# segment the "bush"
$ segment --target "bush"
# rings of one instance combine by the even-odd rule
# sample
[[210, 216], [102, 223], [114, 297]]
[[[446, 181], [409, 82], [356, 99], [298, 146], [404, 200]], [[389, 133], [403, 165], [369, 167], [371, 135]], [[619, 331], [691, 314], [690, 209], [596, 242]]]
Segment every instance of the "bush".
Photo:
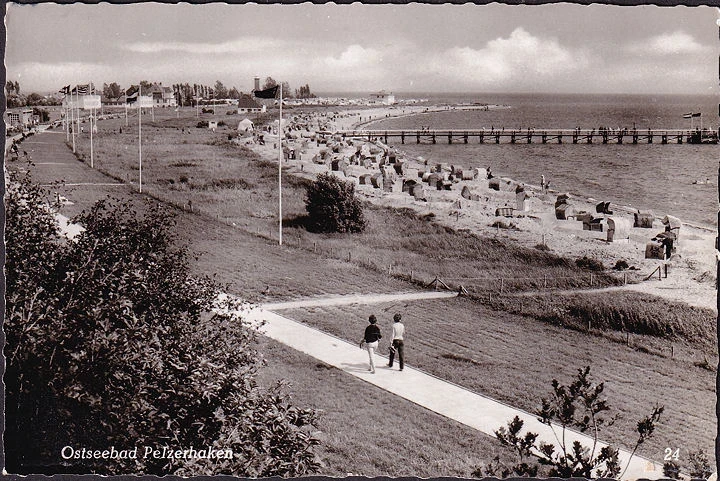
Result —
[[[172, 216], [163, 208], [147, 203], [141, 216], [130, 204], [103, 200], [73, 220], [86, 229], [71, 242], [59, 236], [52, 211], [46, 207], [44, 193], [26, 179], [11, 178], [7, 193], [7, 296], [5, 316], [6, 348], [6, 420], [5, 441], [7, 469], [13, 473], [62, 472], [110, 474], [193, 475], [228, 474], [251, 477], [307, 475], [318, 467], [312, 448], [317, 442], [308, 431], [315, 419], [315, 412], [292, 406], [282, 384], [265, 391], [254, 380], [262, 361], [255, 348], [256, 331], [241, 316], [239, 302], [218, 296], [219, 288], [210, 279], [191, 277], [187, 249], [176, 245]], [[151, 456], [114, 460], [73, 459], [57, 461], [63, 446], [97, 448], [114, 446], [119, 449], [148, 446], [176, 449], [232, 449], [232, 459], [156, 459]]]
[[305, 204], [308, 215], [308, 227], [310, 231], [330, 233], [362, 232], [366, 226], [362, 203], [355, 197], [354, 184], [342, 180], [331, 174], [324, 173], [318, 175], [317, 179], [307, 187]]
[[[601, 428], [614, 422], [615, 417], [608, 415], [610, 408], [604, 394], [604, 383], [596, 383], [590, 379], [590, 367], [579, 368], [576, 376], [569, 385], [561, 385], [558, 380], [553, 379], [551, 396], [542, 399], [540, 408], [536, 413], [540, 422], [549, 426], [555, 425], [558, 442], [550, 444], [538, 439], [538, 434], [527, 431], [521, 434], [524, 423], [517, 415], [505, 427], [501, 427], [494, 433], [502, 445], [510, 449], [516, 456], [518, 463], [511, 466], [500, 463], [498, 457], [484, 468], [480, 467], [473, 472], [473, 476], [537, 476], [541, 468], [545, 470], [540, 477], [574, 478], [595, 479], [599, 477], [621, 479], [630, 462], [623, 468], [618, 456], [619, 451], [610, 445], [595, 450]], [[656, 427], [664, 410], [663, 406], [655, 406], [650, 413], [636, 424], [637, 439], [629, 458], [632, 458], [639, 447], [653, 436]], [[585, 433], [593, 439], [592, 449], [577, 441], [565, 443], [566, 430]]]
[[585, 256], [581, 259], [577, 259], [576, 264], [579, 268], [592, 271], [601, 271], [606, 270], [602, 262], [596, 259]]
[[199, 121], [196, 125], [196, 128], [208, 128], [209, 126], [209, 122], [205, 120], [201, 120], [203, 121]]

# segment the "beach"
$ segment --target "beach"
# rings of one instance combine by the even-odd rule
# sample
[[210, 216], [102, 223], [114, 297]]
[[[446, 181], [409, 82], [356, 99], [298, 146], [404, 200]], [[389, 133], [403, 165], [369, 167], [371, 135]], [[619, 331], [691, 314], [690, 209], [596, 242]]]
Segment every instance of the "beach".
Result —
[[[559, 195], [567, 193], [551, 188], [544, 193], [538, 181], [529, 183], [527, 179], [497, 178], [499, 190], [489, 188], [490, 183], [482, 169], [472, 178], [464, 180], [454, 177], [449, 190], [437, 190], [422, 182], [418, 175], [436, 169], [452, 175], [452, 160], [448, 159], [440, 168], [424, 159], [410, 157], [399, 147], [387, 146], [378, 140], [331, 141], [334, 152], [328, 152], [328, 145], [317, 141], [317, 133], [306, 131], [296, 139], [288, 140], [287, 147], [297, 151], [296, 158], [283, 161], [288, 173], [311, 178], [321, 172], [331, 172], [356, 184], [356, 191], [362, 199], [381, 206], [410, 208], [422, 215], [433, 214], [434, 221], [457, 230], [466, 230], [482, 236], [497, 237], [529, 247], [544, 245], [556, 254], [571, 259], [589, 258], [599, 260], [608, 269], [625, 262], [629, 269], [618, 272], [628, 283], [618, 288], [642, 292], [695, 306], [716, 310], [714, 231], [711, 227], [683, 221], [673, 254], [667, 260], [645, 259], [646, 244], [665, 229], [662, 219], [669, 213], [653, 212], [651, 227], [633, 227], [635, 214], [639, 208], [612, 204], [612, 214], [597, 213], [598, 200], [570, 195], [568, 202], [575, 214], [590, 213], [603, 226], [601, 230], [585, 230], [578, 218], [556, 219], [555, 204]], [[325, 131], [335, 131], [361, 129], [380, 119], [421, 114], [429, 110], [423, 106], [379, 107], [367, 110], [337, 112], [331, 115], [321, 114]], [[360, 175], [380, 172], [376, 166], [351, 165], [351, 159], [359, 149], [369, 152], [392, 152], [406, 173], [391, 175], [392, 188], [380, 189], [360, 182]], [[276, 137], [269, 137], [264, 146], [249, 142], [248, 146], [270, 161], [277, 161]], [[403, 191], [403, 182], [412, 180], [424, 185], [422, 201]], [[516, 190], [519, 185], [525, 191], [524, 207], [518, 205]], [[338, 171], [332, 171], [332, 160], [346, 159], [346, 165]], [[613, 242], [608, 241], [608, 218], [615, 223]], [[513, 208], [511, 216], [496, 215], [498, 209]], [[461, 196], [464, 188], [472, 194], [471, 199]]]

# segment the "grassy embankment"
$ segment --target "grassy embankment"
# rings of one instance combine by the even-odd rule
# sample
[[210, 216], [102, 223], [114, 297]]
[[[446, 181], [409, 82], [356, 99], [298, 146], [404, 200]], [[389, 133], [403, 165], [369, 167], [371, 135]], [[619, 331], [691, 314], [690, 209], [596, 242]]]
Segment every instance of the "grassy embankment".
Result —
[[[551, 377], [569, 376], [582, 362], [605, 366], [594, 370], [599, 379], [615, 378], [619, 389], [612, 404], [627, 412], [627, 424], [611, 436], [626, 440], [634, 422], [655, 401], [674, 406], [677, 419], [668, 414], [671, 428], [650, 445], [648, 455], [660, 458], [661, 448], [696, 438], [699, 446], [708, 447], [713, 433], [706, 423], [712, 417], [711, 391], [702, 386], [713, 386], [711, 373], [691, 364], [707, 354], [713, 364], [712, 313], [672, 304], [657, 305], [652, 298], [626, 293], [607, 293], [603, 298], [604, 309], [596, 309], [597, 298], [590, 303], [585, 295], [518, 298], [492, 296], [487, 302], [484, 293], [478, 297], [496, 308], [524, 314], [519, 316], [487, 309], [474, 303], [452, 304], [424, 315], [431, 321], [453, 320], [448, 329], [431, 330], [426, 333], [431, 340], [440, 335], [449, 348], [440, 353], [419, 341], [413, 346], [412, 363], [430, 370], [436, 367], [440, 375], [532, 410], [532, 401], [526, 393], [545, 393]], [[315, 249], [347, 266], [361, 265], [378, 274], [392, 265], [393, 273], [427, 282], [437, 275], [455, 278], [517, 276], [517, 272], [530, 272], [529, 278], [588, 276], [571, 262], [541, 251], [518, 248], [511, 243], [479, 239], [464, 232], [454, 232], [396, 209], [369, 209], [370, 229], [362, 236], [317, 236], [296, 228], [286, 231], [287, 243], [311, 252]], [[272, 234], [276, 229], [276, 167], [257, 160], [255, 155], [226, 142], [228, 131], [212, 132], [191, 128], [187, 134], [161, 122], [142, 130], [149, 133], [142, 146], [149, 160], [144, 163], [145, 190], [182, 205], [191, 199], [195, 208], [252, 232]], [[608, 320], [616, 319], [615, 328], [640, 325], [642, 333], [657, 319], [655, 332], [686, 343], [677, 349], [690, 352], [684, 359], [679, 352], [670, 360], [667, 340], [652, 356], [638, 348], [657, 340], [637, 335], [630, 347], [615, 342], [608, 347], [606, 338], [539, 325], [529, 318], [584, 329], [586, 313], [605, 312], [592, 322], [593, 333]], [[124, 134], [100, 134], [96, 151], [96, 165], [120, 178], [130, 178], [137, 159], [136, 135], [124, 128]], [[482, 360], [483, 347], [473, 347], [473, 340], [489, 338], [510, 354], [502, 372], [484, 372]], [[288, 218], [303, 215], [303, 183], [285, 176], [284, 208]], [[324, 329], [352, 340], [356, 338], [357, 325], [348, 331], [337, 319], [364, 319], [366, 313], [345, 311], [328, 314]], [[514, 332], [535, 346], [544, 348], [530, 356], [527, 349], [506, 340]], [[312, 316], [297, 316], [308, 323], [324, 323], [322, 314], [315, 310]], [[317, 272], [317, 256], [308, 255], [307, 272]], [[485, 329], [487, 319], [501, 319], [501, 325]], [[611, 277], [596, 276], [596, 284], [614, 282]], [[561, 360], [553, 355], [559, 345], [567, 352]], [[678, 372], [693, 374], [688, 381], [679, 379]], [[486, 286], [467, 284], [473, 293]], [[648, 380], [639, 388], [634, 381], [640, 378]], [[447, 333], [457, 333], [458, 339], [448, 338]], [[187, 125], [194, 125], [195, 119], [186, 119]], [[533, 288], [528, 283], [515, 289]], [[532, 328], [550, 330], [531, 333]], [[382, 291], [385, 285], [378, 285], [375, 291]], [[608, 356], [608, 349], [620, 350]], [[624, 401], [634, 395], [636, 402]], [[615, 363], [626, 367], [619, 371]], [[424, 340], [421, 330], [416, 337]]]

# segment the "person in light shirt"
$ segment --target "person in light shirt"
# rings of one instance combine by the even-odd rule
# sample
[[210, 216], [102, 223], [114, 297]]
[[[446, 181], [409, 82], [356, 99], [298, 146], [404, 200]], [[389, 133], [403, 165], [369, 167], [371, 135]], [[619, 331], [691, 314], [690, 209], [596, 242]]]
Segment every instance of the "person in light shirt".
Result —
[[396, 352], [398, 356], [399, 366], [400, 371], [402, 371], [404, 367], [404, 339], [405, 325], [401, 322], [402, 316], [398, 313], [394, 315], [394, 322], [392, 332], [392, 339], [391, 344], [394, 349], [390, 350], [389, 362], [388, 366], [392, 369]]

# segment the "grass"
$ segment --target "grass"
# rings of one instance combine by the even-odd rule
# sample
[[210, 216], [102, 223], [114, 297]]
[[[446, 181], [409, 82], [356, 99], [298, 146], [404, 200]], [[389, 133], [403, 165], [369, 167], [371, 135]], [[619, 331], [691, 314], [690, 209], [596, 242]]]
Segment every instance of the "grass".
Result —
[[[657, 403], [666, 406], [666, 413], [654, 437], [641, 447], [640, 454], [655, 459], [662, 459], [664, 447], [684, 444], [688, 439], [702, 446], [712, 446], [716, 428], [709, 420], [714, 419], [714, 372], [705, 369], [705, 353], [685, 344], [675, 344], [675, 355], [670, 357], [670, 343], [660, 344], [652, 338], [634, 335], [629, 346], [600, 337], [537, 322], [532, 319], [488, 309], [468, 299], [459, 298], [439, 301], [403, 302], [365, 306], [320, 307], [282, 311], [285, 315], [352, 342], [362, 334], [369, 313], [377, 315], [382, 333], [389, 334], [394, 312], [401, 312], [406, 326], [406, 354], [408, 364], [460, 385], [531, 412], [539, 407], [541, 397], [550, 395], [552, 378], [568, 383], [579, 367], [590, 365], [594, 379], [605, 382], [610, 406], [622, 416], [615, 424], [603, 430], [601, 438], [628, 448], [633, 448], [635, 423]], [[380, 353], [387, 354], [387, 342], [381, 340]], [[651, 354], [664, 348], [666, 356]]]
[[[179, 206], [191, 199], [197, 215], [184, 215], [179, 228], [193, 249], [203, 253], [194, 268], [199, 272], [211, 272], [232, 291], [254, 300], [273, 300], [320, 295], [410, 290], [409, 280], [423, 284], [438, 276], [453, 286], [462, 284], [478, 299], [385, 307], [318, 309], [292, 312], [292, 316], [341, 337], [355, 340], [369, 311], [402, 309], [410, 317], [408, 363], [530, 411], [548, 390], [552, 376], [565, 382], [580, 365], [591, 364], [596, 378], [607, 380], [611, 402], [624, 416], [609, 432], [610, 441], [621, 442], [630, 438], [635, 422], [657, 402], [668, 407], [657, 438], [642, 449], [645, 455], [661, 460], [664, 447], [697, 441], [702, 448], [712, 442], [713, 431], [714, 373], [706, 368], [717, 360], [711, 329], [701, 328], [707, 316], [668, 302], [655, 307], [647, 299], [606, 292], [589, 300], [587, 293], [563, 299], [548, 293], [536, 300], [498, 297], [500, 277], [505, 293], [539, 289], [546, 285], [567, 288], [588, 286], [591, 273], [578, 267], [575, 262], [535, 248], [523, 248], [501, 237], [485, 238], [443, 227], [433, 221], [434, 215], [416, 215], [404, 209], [367, 208], [370, 228], [360, 236], [311, 234], [299, 227], [284, 230], [285, 246], [278, 248], [263, 238], [277, 236], [276, 165], [265, 163], [251, 152], [227, 147], [221, 140], [228, 133], [194, 129], [178, 123], [176, 127], [156, 127], [142, 145], [150, 160], [143, 165], [144, 191]], [[132, 145], [132, 131], [124, 140], [107, 131], [96, 148], [96, 164], [119, 178], [136, 176], [137, 144]], [[283, 203], [286, 220], [303, 216], [304, 181], [284, 176]], [[677, 339], [672, 357], [668, 340], [636, 335], [627, 346], [625, 336], [613, 331], [619, 327], [646, 329], [649, 319]], [[329, 444], [346, 463], [343, 445], [353, 442], [358, 448], [372, 444], [359, 434], [355, 439], [338, 424]], [[189, 189], [191, 184], [224, 179], [244, 179], [252, 188]], [[610, 274], [592, 273], [594, 286], [614, 285], [620, 282]], [[594, 315], [592, 337], [581, 331], [587, 313]], [[308, 396], [320, 404], [322, 396], [338, 397], [334, 394], [308, 392]], [[556, 319], [544, 318], [554, 308], [568, 310]], [[353, 411], [357, 398], [346, 402], [341, 411]], [[175, 184], [153, 182], [157, 179], [176, 179]], [[487, 307], [476, 301], [490, 294]], [[639, 312], [633, 323], [622, 317]], [[358, 471], [368, 473], [369, 460]], [[188, 176], [188, 182], [178, 183], [179, 176]], [[217, 135], [219, 145], [207, 145]], [[292, 368], [286, 376], [295, 379]], [[604, 306], [595, 314], [594, 305]]]
[[711, 310], [669, 301], [651, 295], [635, 292], [611, 292], [593, 293], [590, 289], [587, 293], [569, 295], [540, 293], [520, 299], [512, 297], [479, 298], [479, 301], [497, 310], [511, 312], [528, 316], [553, 325], [566, 327], [578, 330], [629, 332], [635, 334], [647, 335], [670, 340], [679, 340], [704, 346], [711, 350], [716, 349], [715, 323], [717, 315]]
[[[324, 464], [319, 474], [333, 476], [359, 475], [368, 476], [403, 476], [430, 477], [449, 476], [468, 477], [476, 466], [490, 462], [496, 454], [511, 463], [512, 458], [493, 438], [440, 416], [412, 403], [388, 394], [384, 391], [271, 340], [265, 338], [260, 346], [267, 359], [267, 366], [261, 370], [259, 381], [268, 385], [276, 379], [290, 379], [294, 402], [320, 410], [319, 437], [322, 441], [318, 453]], [[323, 381], [321, 391], [323, 395], [318, 395], [317, 379], [321, 377]]]

